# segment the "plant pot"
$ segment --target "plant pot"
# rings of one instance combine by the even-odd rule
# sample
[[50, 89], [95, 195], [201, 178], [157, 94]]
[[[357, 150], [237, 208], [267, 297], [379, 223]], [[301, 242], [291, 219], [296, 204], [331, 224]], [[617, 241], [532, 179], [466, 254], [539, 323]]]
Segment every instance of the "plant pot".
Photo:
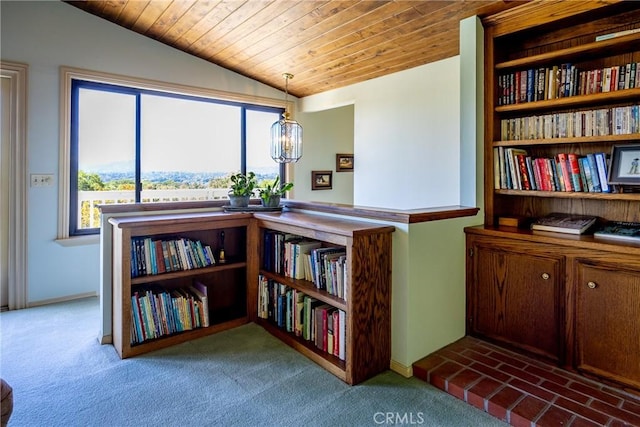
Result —
[[248, 207], [250, 198], [250, 195], [243, 196], [239, 196], [233, 195], [229, 194], [231, 195], [228, 195], [230, 202], [230, 206], [235, 207]]
[[281, 198], [281, 196], [277, 195], [273, 195], [275, 196], [271, 196], [266, 199], [261, 199], [262, 205], [263, 207], [274, 208], [279, 206]]

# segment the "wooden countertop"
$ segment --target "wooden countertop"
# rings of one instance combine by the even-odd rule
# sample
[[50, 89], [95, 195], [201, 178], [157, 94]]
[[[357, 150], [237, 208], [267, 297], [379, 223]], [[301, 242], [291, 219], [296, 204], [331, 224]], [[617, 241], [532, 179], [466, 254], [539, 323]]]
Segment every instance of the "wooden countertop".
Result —
[[[471, 216], [475, 216], [480, 211], [478, 207], [451, 206], [411, 209], [406, 210], [360, 206], [344, 204], [302, 201], [283, 199], [282, 204], [286, 209], [311, 211], [336, 214], [356, 218], [367, 218], [408, 224]], [[144, 212], [173, 211], [185, 209], [218, 209], [228, 204], [227, 200], [184, 202], [173, 203], [113, 204], [100, 206], [101, 212], [105, 214], [114, 214]], [[252, 203], [258, 203], [257, 199]]]

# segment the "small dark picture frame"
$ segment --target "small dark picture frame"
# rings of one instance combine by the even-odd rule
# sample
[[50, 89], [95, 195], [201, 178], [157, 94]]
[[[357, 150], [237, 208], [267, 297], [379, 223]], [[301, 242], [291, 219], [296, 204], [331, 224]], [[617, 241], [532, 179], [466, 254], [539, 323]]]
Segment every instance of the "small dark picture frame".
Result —
[[611, 160], [611, 165], [609, 171], [608, 180], [609, 184], [615, 184], [636, 186], [640, 186], [640, 144], [629, 145], [615, 145], [612, 147]]
[[354, 158], [353, 154], [336, 154], [336, 172], [352, 172], [354, 169]]
[[332, 171], [312, 171], [311, 174], [312, 186], [312, 190], [323, 190], [332, 189]]

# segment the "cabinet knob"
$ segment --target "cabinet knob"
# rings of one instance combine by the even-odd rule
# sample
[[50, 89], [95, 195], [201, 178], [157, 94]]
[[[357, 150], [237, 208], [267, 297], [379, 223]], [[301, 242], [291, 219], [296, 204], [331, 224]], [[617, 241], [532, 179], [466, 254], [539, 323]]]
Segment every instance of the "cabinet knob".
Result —
[[594, 282], [593, 281], [589, 281], [587, 284], [588, 288], [593, 289], [595, 289], [597, 286], [598, 285]]
[[546, 273], [542, 273], [541, 276], [542, 279], [547, 280], [551, 277], [550, 276], [549, 274], [545, 272]]

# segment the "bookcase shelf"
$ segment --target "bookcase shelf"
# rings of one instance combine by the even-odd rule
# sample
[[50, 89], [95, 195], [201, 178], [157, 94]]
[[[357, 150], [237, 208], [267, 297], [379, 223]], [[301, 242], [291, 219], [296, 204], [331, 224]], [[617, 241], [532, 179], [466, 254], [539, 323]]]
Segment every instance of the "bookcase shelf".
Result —
[[131, 285], [150, 283], [185, 277], [190, 277], [197, 275], [208, 273], [213, 273], [233, 269], [242, 269], [246, 268], [246, 261], [240, 262], [230, 262], [228, 261], [224, 264], [205, 267], [196, 269], [165, 273], [136, 277], [131, 279]]
[[[121, 358], [130, 357], [232, 328], [248, 322], [247, 307], [247, 231], [251, 218], [251, 214], [228, 214], [208, 213], [114, 217], [109, 219], [113, 232], [113, 344]], [[187, 289], [195, 283], [206, 288], [208, 299], [206, 308], [210, 326], [199, 326], [192, 322], [189, 329], [177, 332], [166, 327], [162, 335], [134, 339], [135, 331], [135, 314], [132, 299], [139, 290], [154, 289], [155, 294]], [[176, 238], [186, 238], [199, 241], [211, 247], [217, 264], [205, 267], [132, 277], [132, 242], [142, 238], [149, 238], [155, 240], [170, 240]], [[158, 322], [167, 324], [171, 309], [168, 304], [163, 306], [160, 299], [153, 299], [157, 306], [149, 305]], [[221, 232], [225, 233], [224, 243], [225, 263], [220, 263], [218, 255], [222, 246]], [[142, 316], [137, 326], [148, 328]], [[189, 313], [201, 312], [192, 306]], [[177, 311], [177, 306], [171, 306]]]
[[590, 106], [597, 106], [605, 104], [621, 103], [627, 101], [637, 101], [640, 97], [640, 88], [633, 88], [609, 92], [584, 95], [577, 95], [554, 99], [495, 106], [495, 113], [535, 112], [537, 111], [560, 110], [577, 107]]
[[258, 316], [258, 309], [249, 314], [257, 322], [283, 341], [349, 384], [357, 384], [389, 368], [390, 364], [391, 235], [393, 227], [300, 213], [287, 212], [280, 214], [255, 213], [258, 240], [254, 255], [257, 259], [256, 265], [263, 266], [265, 246], [264, 234], [268, 232], [279, 232], [320, 242], [324, 245], [344, 247], [346, 254], [346, 285], [349, 290], [347, 301], [318, 288], [308, 280], [295, 279], [260, 268], [254, 273], [255, 284], [250, 287], [250, 299], [258, 302], [258, 274], [345, 312], [345, 360], [316, 348], [315, 343], [304, 339]]
[[500, 62], [495, 63], [494, 68], [499, 71], [540, 65], [544, 65], [559, 61], [573, 61], [600, 56], [607, 56], [618, 53], [625, 53], [631, 50], [640, 49], [640, 33], [636, 33], [628, 35], [617, 37], [601, 41], [596, 41], [566, 48], [555, 49], [545, 52], [522, 57], [517, 59]]
[[[571, 173], [571, 165], [562, 161], [571, 154], [577, 159], [596, 157], [609, 168], [612, 147], [640, 145], [640, 132], [621, 126], [612, 113], [606, 121], [608, 109], [618, 108], [633, 117], [640, 99], [640, 81], [635, 79], [633, 87], [597, 92], [598, 73], [640, 67], [640, 32], [596, 42], [596, 37], [640, 28], [640, 4], [631, 2], [603, 5], [592, 2], [590, 11], [582, 10], [572, 15], [558, 3], [524, 3], [503, 15], [492, 16], [485, 30], [484, 226], [465, 228], [467, 243], [467, 332], [554, 363], [581, 374], [640, 390], [640, 371], [636, 362], [640, 357], [640, 347], [637, 340], [640, 323], [638, 316], [625, 316], [622, 320], [615, 313], [634, 312], [640, 301], [640, 243], [607, 240], [594, 236], [591, 231], [577, 235], [498, 226], [500, 218], [527, 225], [534, 219], [553, 213], [598, 217], [597, 227], [604, 222], [640, 222], [640, 193], [614, 187], [608, 192], [601, 192], [574, 169], [573, 176], [593, 191], [539, 191], [549, 185], [522, 186], [503, 181], [505, 164], [509, 161], [512, 174], [530, 174], [540, 181], [542, 173]], [[516, 139], [521, 136], [548, 136], [548, 129], [540, 130], [549, 116], [574, 126], [582, 120], [586, 111], [597, 124], [595, 128], [583, 128], [611, 135], [591, 136], [592, 132], [570, 132], [558, 127], [551, 138]], [[562, 69], [569, 70], [570, 66], [587, 73], [595, 93], [567, 96], [571, 91], [552, 91], [561, 81], [576, 89], [576, 80], [557, 78]], [[522, 88], [530, 82], [530, 75], [553, 76], [554, 66], [559, 70], [551, 84], [547, 80], [541, 86], [551, 94], [538, 101]], [[504, 89], [513, 90], [517, 72], [521, 83], [516, 92], [530, 97], [507, 97]], [[584, 187], [557, 180], [550, 188]], [[537, 160], [549, 161], [547, 172]], [[597, 165], [598, 177], [604, 169]], [[605, 113], [598, 118], [597, 109]]]
[[530, 146], [543, 146], [547, 145], [552, 146], [566, 144], [585, 144], [608, 143], [620, 143], [632, 142], [640, 140], [640, 134], [624, 134], [620, 135], [593, 136], [575, 137], [550, 138], [511, 140], [493, 140], [492, 147]]
[[325, 303], [329, 304], [334, 307], [343, 310], [347, 310], [347, 305], [344, 300], [325, 291], [316, 287], [313, 283], [302, 279], [295, 279], [277, 274], [261, 269], [259, 273], [269, 279], [278, 281], [280, 283], [292, 288], [299, 290], [305, 294]]
[[615, 200], [624, 201], [631, 201], [640, 202], [640, 193], [604, 193], [582, 192], [549, 191], [525, 190], [516, 190], [500, 189], [495, 191], [496, 195], [518, 196], [529, 197], [550, 198], [573, 199]]
[[256, 323], [264, 328], [273, 335], [293, 348], [342, 380], [349, 383], [349, 379], [347, 376], [347, 367], [346, 362], [332, 355], [326, 353], [317, 349], [311, 342], [295, 336], [287, 332], [267, 321], [263, 319], [257, 319]]

